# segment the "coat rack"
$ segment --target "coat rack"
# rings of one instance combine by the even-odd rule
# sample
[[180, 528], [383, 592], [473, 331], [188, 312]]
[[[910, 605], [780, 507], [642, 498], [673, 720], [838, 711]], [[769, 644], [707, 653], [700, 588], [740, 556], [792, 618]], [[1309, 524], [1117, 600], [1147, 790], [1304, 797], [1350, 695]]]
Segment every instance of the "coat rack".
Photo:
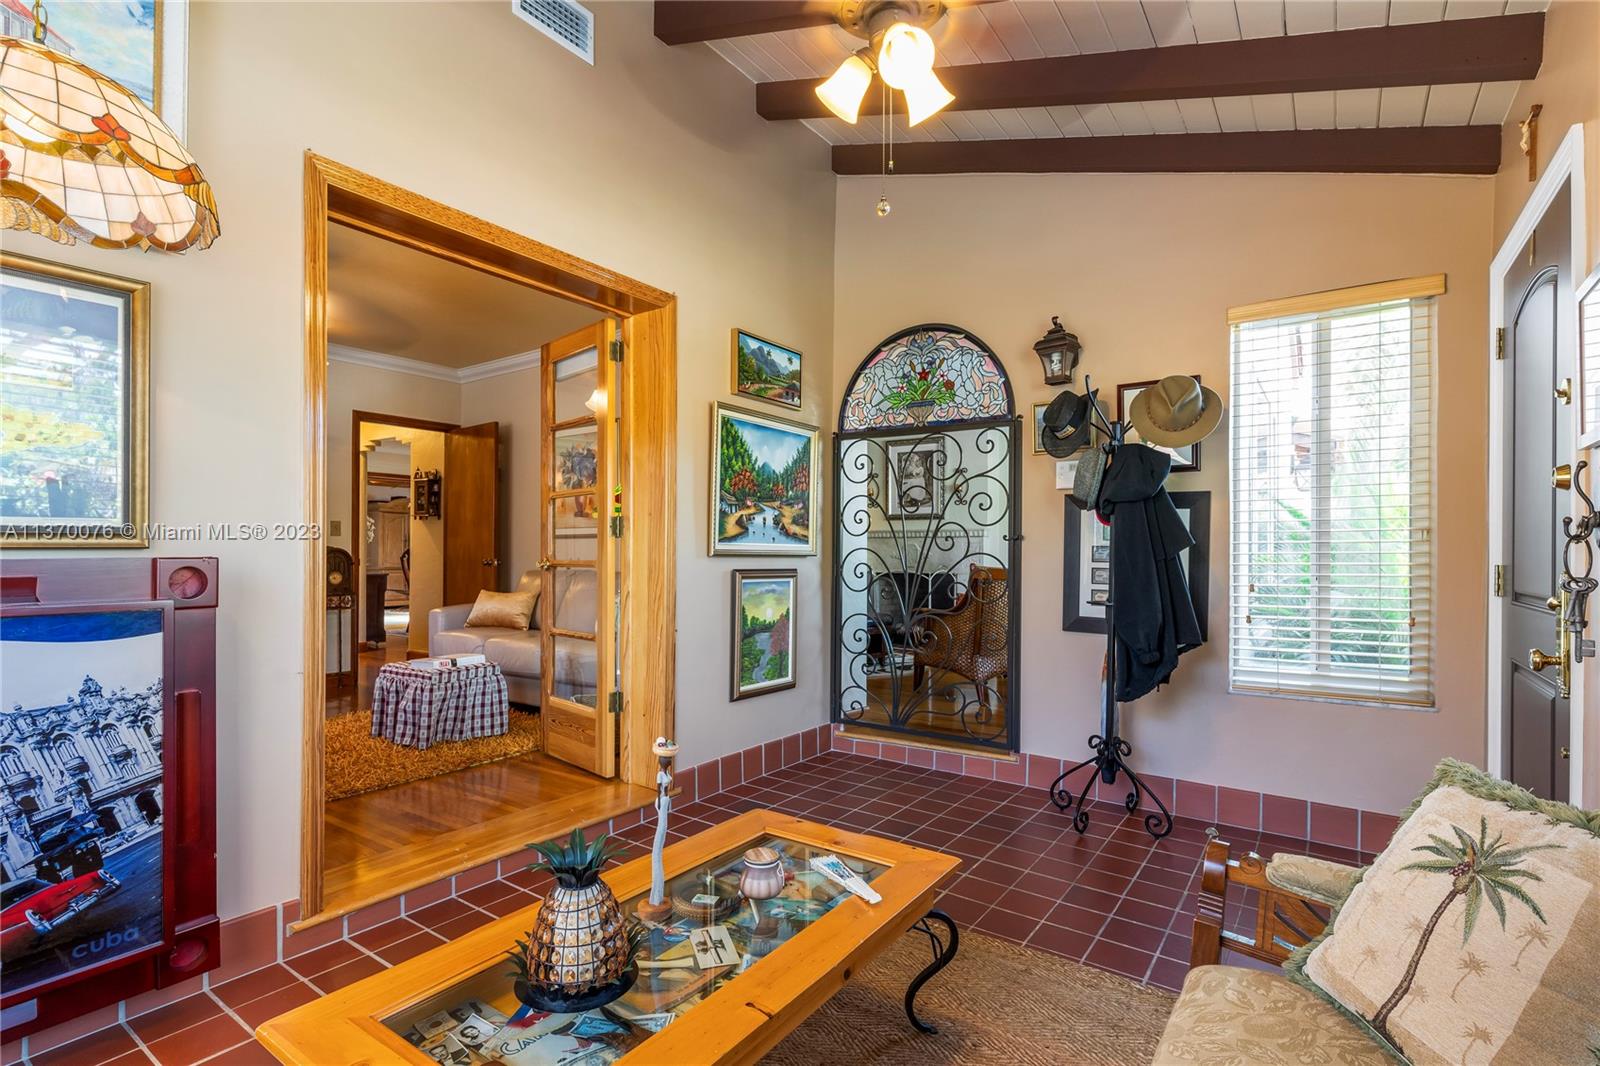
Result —
[[[1119, 735], [1119, 710], [1116, 695], [1116, 668], [1114, 614], [1116, 607], [1116, 590], [1114, 561], [1115, 541], [1113, 537], [1108, 555], [1107, 568], [1110, 584], [1106, 605], [1107, 645], [1102, 671], [1102, 693], [1100, 731], [1088, 739], [1093, 756], [1065, 770], [1049, 787], [1049, 797], [1062, 812], [1076, 808], [1072, 825], [1081, 834], [1087, 830], [1089, 815], [1084, 803], [1097, 778], [1109, 787], [1115, 785], [1119, 773], [1127, 777], [1131, 787], [1123, 803], [1130, 815], [1138, 810], [1142, 791], [1158, 808], [1144, 817], [1144, 827], [1158, 841], [1172, 832], [1173, 820], [1167, 807], [1124, 761], [1132, 752], [1132, 746]], [[1105, 415], [1093, 393], [1086, 374], [1083, 385], [1091, 410], [1091, 419], [1097, 420], [1106, 434], [1107, 441], [1099, 446], [1107, 453], [1108, 466], [1124, 443], [1125, 423], [1111, 422]], [[1092, 766], [1093, 770], [1075, 797], [1066, 780], [1079, 770]]]

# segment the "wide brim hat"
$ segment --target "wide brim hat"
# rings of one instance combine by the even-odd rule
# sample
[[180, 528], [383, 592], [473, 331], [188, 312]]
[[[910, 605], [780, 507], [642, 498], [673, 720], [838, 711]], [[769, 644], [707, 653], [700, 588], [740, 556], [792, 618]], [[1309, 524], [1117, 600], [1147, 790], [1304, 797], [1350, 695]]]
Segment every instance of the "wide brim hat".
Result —
[[1186, 375], [1170, 375], [1137, 393], [1126, 416], [1143, 442], [1170, 447], [1180, 447], [1198, 443], [1217, 428], [1223, 414], [1223, 404], [1216, 392], [1203, 386], [1193, 377]]
[[1087, 396], [1068, 391], [1060, 394], [1049, 404], [1043, 415], [1040, 436], [1045, 451], [1056, 458], [1067, 458], [1084, 448], [1090, 442], [1092, 401], [1099, 391], [1094, 388]]

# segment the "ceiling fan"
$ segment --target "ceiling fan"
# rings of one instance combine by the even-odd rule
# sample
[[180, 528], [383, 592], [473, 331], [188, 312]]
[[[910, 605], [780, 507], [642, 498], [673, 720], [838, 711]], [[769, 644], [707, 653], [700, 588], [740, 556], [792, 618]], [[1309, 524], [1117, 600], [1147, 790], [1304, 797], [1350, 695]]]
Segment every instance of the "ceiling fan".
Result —
[[936, 49], [929, 31], [947, 13], [944, 0], [842, 0], [834, 19], [845, 32], [868, 42], [841, 64], [832, 76], [814, 90], [832, 113], [849, 124], [857, 123], [861, 105], [875, 72], [885, 85], [904, 94], [909, 125], [914, 126], [946, 107], [955, 99], [933, 71]]

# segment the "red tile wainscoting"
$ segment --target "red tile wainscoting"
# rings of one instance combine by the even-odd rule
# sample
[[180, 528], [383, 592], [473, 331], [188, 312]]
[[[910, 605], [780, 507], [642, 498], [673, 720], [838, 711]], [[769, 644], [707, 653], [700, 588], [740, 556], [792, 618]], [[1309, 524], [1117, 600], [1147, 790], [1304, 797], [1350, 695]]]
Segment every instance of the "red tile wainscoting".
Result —
[[[1117, 801], [1093, 803], [1089, 830], [1080, 837], [1042, 791], [1060, 769], [1060, 761], [1032, 755], [978, 769], [980, 759], [874, 742], [876, 757], [859, 754], [863, 742], [834, 737], [826, 726], [681, 771], [670, 839], [681, 839], [745, 810], [763, 807], [958, 854], [964, 863], [937, 903], [965, 929], [973, 929], [1167, 988], [1178, 988], [1186, 970], [1205, 827], [1229, 816], [1261, 824], [1231, 828], [1224, 834], [1238, 850], [1303, 852], [1348, 862], [1366, 862], [1383, 841], [1381, 822], [1332, 808], [1318, 815], [1302, 802], [1299, 822], [1273, 822], [1299, 832], [1276, 832], [1266, 826], [1266, 804], [1235, 790], [1158, 781], [1163, 797], [1187, 795], [1191, 805], [1178, 811], [1173, 834], [1156, 845]], [[265, 1019], [408, 958], [541, 898], [549, 879], [526, 872], [527, 854], [520, 852], [300, 934], [285, 935], [285, 925], [299, 916], [296, 902], [272, 907], [224, 923], [224, 967], [181, 987], [148, 994], [3, 1047], [2, 1064], [269, 1063], [250, 1033]], [[605, 824], [640, 850], [648, 848], [654, 825], [638, 810]], [[1362, 848], [1308, 841], [1305, 834], [1320, 826], [1349, 840], [1352, 825]], [[1247, 933], [1255, 916], [1246, 900], [1227, 914], [1228, 927]], [[924, 994], [938, 995], [937, 979]]]
[[[1376, 854], [1386, 845], [1399, 820], [1393, 815], [1154, 775], [1140, 775], [1175, 815], [1206, 822], [1222, 829], [1242, 829]], [[836, 732], [831, 743], [832, 750], [995, 781], [1047, 788], [1071, 761], [1034, 754], [1021, 754], [1013, 758], [967, 755], [914, 746], [858, 739]], [[1089, 798], [1120, 804], [1128, 789], [1124, 781], [1109, 789], [1097, 780]], [[1082, 788], [1084, 771], [1074, 777], [1077, 787]]]

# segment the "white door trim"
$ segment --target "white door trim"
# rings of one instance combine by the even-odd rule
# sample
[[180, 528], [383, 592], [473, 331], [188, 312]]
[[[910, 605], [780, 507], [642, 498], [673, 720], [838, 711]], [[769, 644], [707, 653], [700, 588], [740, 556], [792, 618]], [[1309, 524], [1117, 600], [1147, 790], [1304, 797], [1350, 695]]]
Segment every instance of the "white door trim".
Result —
[[[1488, 555], [1491, 566], [1507, 564], [1503, 516], [1506, 503], [1505, 439], [1506, 421], [1506, 364], [1495, 357], [1496, 331], [1505, 325], [1504, 278], [1564, 184], [1570, 182], [1572, 279], [1575, 287], [1588, 275], [1583, 125], [1575, 124], [1569, 128], [1491, 264], [1489, 280], [1489, 328], [1487, 336], [1489, 403]], [[1500, 704], [1505, 660], [1503, 622], [1491, 575], [1487, 582], [1488, 658], [1486, 704], [1487, 770], [1503, 775], [1506, 748]], [[1586, 724], [1600, 737], [1600, 722], [1593, 721], [1584, 696], [1587, 664], [1574, 672], [1571, 697], [1571, 749], [1569, 794], [1573, 803], [1590, 808], [1600, 803], [1600, 797], [1584, 794], [1584, 763]], [[1580, 427], [1574, 422], [1568, 453], [1577, 456]], [[1591, 609], [1591, 633], [1598, 624]]]

